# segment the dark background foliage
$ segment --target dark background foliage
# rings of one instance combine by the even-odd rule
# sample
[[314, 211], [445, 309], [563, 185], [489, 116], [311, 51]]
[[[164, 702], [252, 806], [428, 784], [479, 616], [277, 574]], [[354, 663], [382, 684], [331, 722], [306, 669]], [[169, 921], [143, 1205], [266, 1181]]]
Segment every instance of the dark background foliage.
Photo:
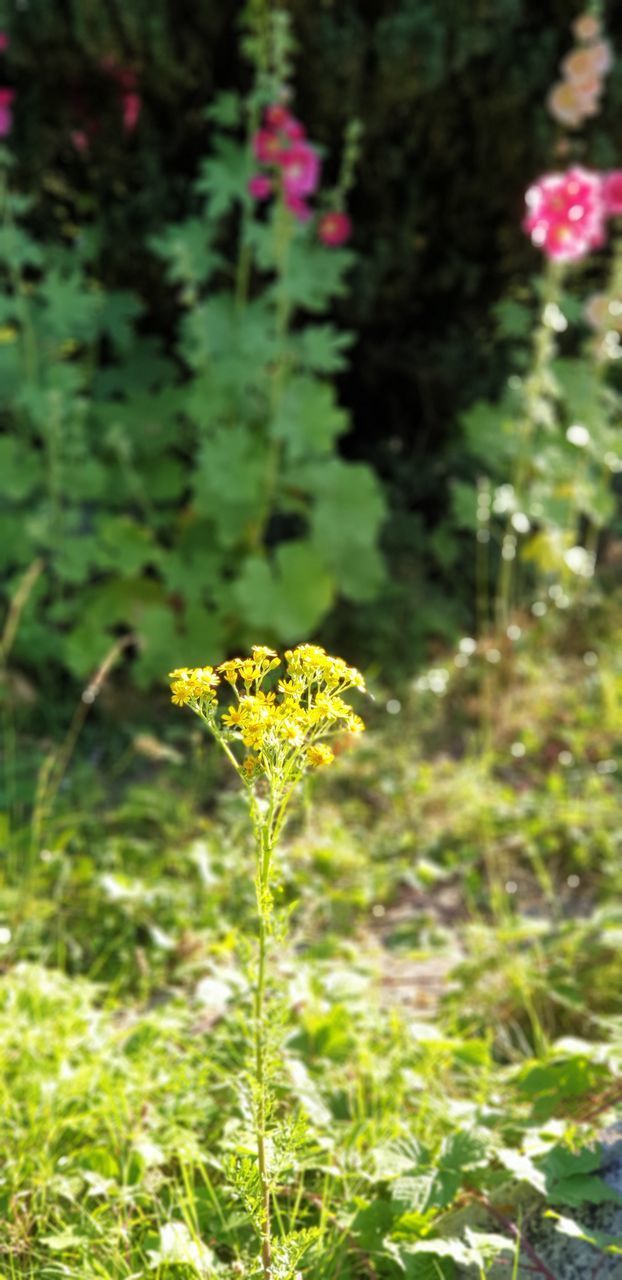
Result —
[[[349, 116], [364, 122], [364, 155], [351, 203], [359, 259], [349, 296], [339, 305], [339, 320], [357, 336], [340, 393], [354, 420], [343, 450], [373, 463], [387, 486], [392, 517], [384, 534], [398, 580], [453, 579], [457, 552], [444, 530], [448, 477], [470, 473], [460, 436], [460, 413], [479, 396], [495, 394], [507, 373], [506, 351], [495, 333], [491, 307], [498, 299], [524, 285], [538, 263], [520, 228], [523, 190], [532, 178], [554, 161], [556, 129], [544, 110], [545, 96], [570, 41], [570, 23], [582, 6], [561, 0], [394, 0], [325, 0], [315, 5], [293, 0], [289, 7], [297, 36], [296, 107], [313, 137], [333, 153]], [[6, 74], [17, 89], [15, 142], [25, 187], [40, 194], [32, 217], [49, 233], [54, 224], [60, 239], [75, 220], [101, 238], [104, 285], [136, 289], [147, 301], [145, 325], [166, 336], [171, 302], [153, 258], [143, 249], [149, 232], [188, 212], [190, 185], [210, 140], [205, 107], [218, 89], [245, 86], [249, 72], [239, 52], [239, 25], [244, 6], [191, 0], [12, 0], [1, 19], [12, 39]], [[608, 143], [622, 100], [622, 77], [615, 71], [609, 81], [606, 110], [579, 144], [597, 164], [620, 162]], [[138, 129], [131, 136], [122, 132], [118, 88], [100, 64], [107, 57], [135, 70], [144, 105]], [[91, 149], [83, 155], [70, 142], [73, 129], [91, 129]], [[407, 594], [388, 588], [390, 609], [410, 611]], [[422, 569], [421, 545], [426, 534], [426, 560]]]

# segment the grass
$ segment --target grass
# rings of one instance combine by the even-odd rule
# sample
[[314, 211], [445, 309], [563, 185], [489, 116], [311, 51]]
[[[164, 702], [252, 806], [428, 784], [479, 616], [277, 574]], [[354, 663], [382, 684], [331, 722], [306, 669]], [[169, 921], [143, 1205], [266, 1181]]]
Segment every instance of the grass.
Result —
[[[307, 1280], [442, 1280], [548, 1274], [531, 1229], [547, 1209], [577, 1223], [591, 1258], [585, 1280], [622, 1242], [586, 1226], [594, 1206], [615, 1196], [600, 1175], [599, 1132], [616, 1116], [622, 1096], [622, 1008], [619, 713], [622, 690], [619, 605], [525, 627], [513, 644], [485, 641], [463, 666], [450, 655], [426, 678], [390, 695], [377, 688], [367, 739], [306, 792], [287, 833], [278, 899], [290, 914], [291, 947], [281, 949], [274, 984], [281, 1000], [274, 1041], [276, 1109], [290, 1129], [281, 1154], [278, 1239], [294, 1228], [312, 1233], [297, 1268]], [[116, 747], [96, 768], [87, 759], [103, 728], [86, 729], [39, 843], [33, 842], [26, 786], [7, 818], [7, 855], [0, 890], [0, 1019], [3, 1165], [0, 1184], [0, 1278], [32, 1280], [259, 1276], [244, 1204], [244, 1169], [253, 1156], [247, 1034], [250, 995], [245, 961], [255, 921], [250, 849], [243, 805], [196, 736], [185, 745], [164, 711], [160, 726], [107, 730]], [[28, 740], [20, 734], [16, 778], [27, 777]], [[283, 1258], [275, 1274], [291, 1274]]]

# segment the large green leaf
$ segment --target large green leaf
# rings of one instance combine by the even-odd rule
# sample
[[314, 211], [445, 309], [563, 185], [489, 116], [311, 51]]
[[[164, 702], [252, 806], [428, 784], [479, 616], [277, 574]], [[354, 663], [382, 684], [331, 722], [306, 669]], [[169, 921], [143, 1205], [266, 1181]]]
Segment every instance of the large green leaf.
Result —
[[347, 429], [347, 414], [338, 406], [333, 386], [307, 375], [301, 375], [289, 379], [280, 400], [272, 425], [272, 434], [284, 444], [286, 453], [294, 462], [330, 451], [335, 439]]
[[383, 577], [383, 563], [376, 546], [378, 531], [385, 514], [385, 507], [379, 483], [372, 470], [362, 463], [347, 463], [335, 459], [321, 466], [305, 469], [302, 473], [312, 491], [314, 499], [311, 518], [312, 543], [334, 574], [340, 590], [350, 599], [360, 601], [372, 599], [380, 587]]
[[311, 633], [329, 609], [334, 596], [334, 583], [321, 558], [309, 542], [292, 541], [283, 544], [278, 548], [272, 561], [262, 556], [249, 557], [232, 589], [232, 594], [246, 624], [257, 630], [257, 635], [263, 635], [286, 641], [294, 641]]

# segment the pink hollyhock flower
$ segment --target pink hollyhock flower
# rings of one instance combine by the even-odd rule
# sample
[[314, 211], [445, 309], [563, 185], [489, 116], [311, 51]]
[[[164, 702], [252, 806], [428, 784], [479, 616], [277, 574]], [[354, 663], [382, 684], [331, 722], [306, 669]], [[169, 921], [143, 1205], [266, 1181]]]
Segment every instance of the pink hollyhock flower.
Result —
[[622, 214], [622, 170], [614, 170], [604, 175], [603, 180], [603, 197], [605, 208], [606, 215], [618, 215]]
[[301, 122], [294, 117], [283, 104], [275, 104], [266, 109], [264, 118], [266, 127], [281, 134], [291, 141], [299, 141], [305, 138], [305, 129]]
[[280, 164], [283, 157], [283, 149], [281, 141], [277, 134], [267, 129], [260, 129], [255, 134], [252, 142], [254, 154], [259, 161], [264, 164]]
[[601, 30], [601, 26], [598, 18], [591, 14], [582, 14], [573, 22], [572, 29], [577, 40], [585, 42], [589, 42], [595, 39], [599, 36]]
[[305, 200], [298, 195], [289, 193], [285, 191], [285, 203], [290, 212], [301, 222], [308, 222], [312, 216], [312, 212]]
[[248, 186], [248, 192], [253, 199], [261, 201], [267, 199], [270, 195], [272, 191], [272, 184], [270, 180], [266, 175], [260, 174], [256, 174], [249, 179]]
[[335, 247], [342, 245], [349, 239], [352, 231], [352, 225], [350, 217], [344, 211], [330, 211], [320, 218], [318, 226], [318, 234], [321, 241], [328, 246]]
[[612, 60], [611, 49], [607, 42], [601, 41], [599, 43], [575, 50], [568, 54], [561, 64], [562, 71], [565, 78], [572, 83], [579, 84], [585, 81], [591, 82], [596, 77], [601, 77], [610, 69]]
[[84, 153], [88, 150], [90, 145], [87, 133], [83, 130], [75, 130], [71, 132], [70, 137], [72, 144], [79, 153]]
[[8, 48], [10, 43], [10, 39], [8, 34], [4, 31], [0, 31], [0, 53], [6, 52]]
[[264, 120], [266, 128], [270, 130], [282, 130], [290, 115], [288, 109], [282, 104], [277, 103], [267, 107], [264, 114]]
[[282, 132], [287, 139], [292, 142], [304, 141], [306, 137], [306, 132], [302, 123], [293, 116], [289, 116], [282, 127]]
[[112, 73], [114, 77], [125, 92], [137, 89], [138, 79], [136, 72], [130, 68], [117, 68]]
[[282, 160], [283, 184], [287, 196], [296, 197], [303, 197], [311, 195], [316, 189], [319, 180], [320, 168], [319, 158], [314, 149], [304, 142], [298, 142], [284, 152]]
[[565, 172], [545, 175], [526, 192], [527, 213], [523, 225], [535, 245], [554, 261], [574, 261], [583, 257], [591, 250], [603, 244], [605, 236], [604, 227], [605, 208], [603, 198], [602, 181], [599, 175], [577, 166]]
[[606, 293], [600, 293], [589, 296], [583, 310], [584, 317], [591, 328], [596, 332], [602, 332], [608, 330], [620, 331], [622, 324], [622, 307], [616, 298], [611, 299]]
[[122, 107], [123, 127], [128, 132], [133, 131], [136, 127], [141, 113], [142, 105], [142, 100], [139, 93], [131, 91], [127, 91], [122, 94]]
[[2, 87], [0, 90], [0, 137], [5, 137], [9, 135], [12, 129], [13, 119], [12, 107], [15, 96], [15, 90], [7, 87]]
[[571, 128], [577, 127], [582, 122], [582, 116], [576, 92], [573, 86], [564, 82], [554, 84], [547, 97], [547, 106], [550, 113], [557, 121]]

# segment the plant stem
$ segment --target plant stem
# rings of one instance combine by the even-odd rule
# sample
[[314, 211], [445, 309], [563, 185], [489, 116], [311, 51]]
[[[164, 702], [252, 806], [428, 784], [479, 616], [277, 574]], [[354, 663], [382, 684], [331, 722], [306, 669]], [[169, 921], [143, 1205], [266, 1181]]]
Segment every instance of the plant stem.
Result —
[[270, 832], [272, 805], [267, 819], [258, 829], [257, 903], [258, 907], [258, 964], [255, 997], [255, 1066], [257, 1095], [256, 1106], [256, 1127], [258, 1167], [261, 1189], [261, 1251], [264, 1280], [269, 1280], [272, 1274], [271, 1260], [270, 1179], [266, 1147], [266, 1111], [267, 1091], [266, 1082], [265, 1013], [267, 938], [269, 922], [269, 886], [268, 881], [271, 855]]

